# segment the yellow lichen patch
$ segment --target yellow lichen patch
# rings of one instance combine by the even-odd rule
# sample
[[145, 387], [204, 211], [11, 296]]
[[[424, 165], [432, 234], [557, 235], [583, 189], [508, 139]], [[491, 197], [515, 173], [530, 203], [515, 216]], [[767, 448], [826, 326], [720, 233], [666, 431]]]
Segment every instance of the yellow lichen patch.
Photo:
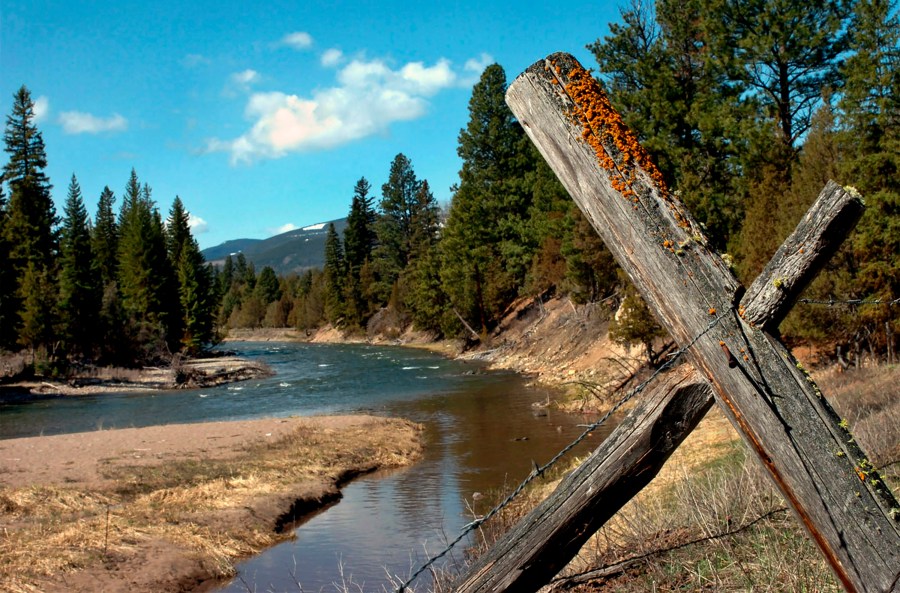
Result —
[[[569, 82], [565, 86], [566, 92], [578, 108], [579, 122], [583, 129], [582, 137], [593, 149], [598, 159], [598, 164], [609, 173], [611, 185], [626, 198], [637, 198], [634, 187], [637, 169], [643, 169], [649, 176], [661, 195], [666, 195], [667, 191], [662, 175], [650, 159], [649, 155], [626, 125], [597, 82], [586, 69], [576, 64], [568, 73]], [[616, 160], [607, 152], [607, 146], [614, 147], [618, 154]]]

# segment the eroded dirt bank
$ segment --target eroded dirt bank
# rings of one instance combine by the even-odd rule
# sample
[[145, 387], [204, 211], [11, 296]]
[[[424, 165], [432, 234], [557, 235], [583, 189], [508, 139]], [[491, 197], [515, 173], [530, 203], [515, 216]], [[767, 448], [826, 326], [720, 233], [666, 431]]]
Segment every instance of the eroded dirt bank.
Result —
[[366, 416], [273, 419], [162, 426], [7, 440], [0, 441], [0, 580], [3, 590], [14, 592], [48, 591], [167, 592], [202, 590], [204, 584], [232, 575], [234, 562], [290, 536], [281, 530], [305, 514], [339, 499], [341, 485], [354, 476], [385, 468], [404, 466], [416, 460], [421, 453], [420, 427], [408, 421]]

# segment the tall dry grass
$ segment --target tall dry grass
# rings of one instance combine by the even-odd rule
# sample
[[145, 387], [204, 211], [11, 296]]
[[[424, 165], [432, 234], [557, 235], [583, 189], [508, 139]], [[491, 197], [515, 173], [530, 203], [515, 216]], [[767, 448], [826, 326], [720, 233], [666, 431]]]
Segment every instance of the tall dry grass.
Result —
[[[641, 592], [648, 591], [724, 590], [737, 591], [829, 592], [841, 590], [832, 573], [767, 476], [715, 407], [666, 465], [660, 475], [589, 541], [580, 554], [552, 584], [552, 590]], [[832, 370], [814, 373], [815, 380], [841, 417], [847, 420], [852, 433], [897, 495], [900, 484], [900, 373], [895, 365], [842, 372]], [[472, 551], [473, 556], [483, 552], [555, 487], [554, 483], [535, 490], [503, 512], [498, 522], [483, 527]]]

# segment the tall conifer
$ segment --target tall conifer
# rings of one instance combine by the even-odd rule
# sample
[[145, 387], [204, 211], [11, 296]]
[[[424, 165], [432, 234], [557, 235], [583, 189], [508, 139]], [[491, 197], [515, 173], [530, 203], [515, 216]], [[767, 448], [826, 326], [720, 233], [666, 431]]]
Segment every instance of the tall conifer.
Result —
[[328, 226], [325, 247], [324, 275], [325, 279], [325, 314], [328, 321], [335, 323], [339, 321], [344, 313], [344, 281], [346, 277], [346, 264], [340, 239], [332, 222]]
[[495, 64], [487, 67], [473, 90], [469, 105], [469, 122], [460, 132], [458, 152], [463, 161], [459, 184], [454, 193], [447, 222], [443, 232], [441, 278], [450, 298], [450, 306], [471, 325], [488, 330], [515, 296], [524, 279], [533, 255], [533, 245], [528, 245], [526, 219], [531, 203], [534, 161], [528, 141], [505, 102], [506, 78], [502, 66]]
[[101, 292], [97, 267], [92, 253], [89, 221], [78, 182], [74, 174], [69, 185], [60, 237], [59, 278], [60, 297], [59, 302], [61, 323], [68, 351], [73, 354], [90, 355], [100, 337], [97, 332]]
[[371, 186], [364, 176], [358, 180], [355, 186], [350, 209], [347, 219], [347, 225], [344, 230], [344, 251], [346, 260], [351, 273], [358, 275], [359, 270], [367, 259], [371, 258], [372, 251], [376, 243], [375, 225], [376, 215], [373, 206], [373, 198], [369, 194]]
[[106, 185], [101, 193], [99, 200], [92, 230], [92, 250], [99, 270], [102, 286], [106, 286], [115, 281], [117, 274], [118, 230], [114, 211], [115, 195]]
[[[52, 187], [46, 174], [47, 160], [42, 135], [35, 125], [34, 103], [27, 88], [23, 85], [15, 95], [11, 114], [7, 116], [4, 137], [4, 150], [10, 157], [2, 172], [10, 192], [9, 200], [4, 209], [2, 228], [5, 254], [2, 295], [4, 311], [0, 315], [0, 345], [12, 346], [23, 318], [30, 324], [18, 341], [24, 341], [33, 346], [36, 340], [49, 339], [44, 328], [36, 329], [35, 323], [44, 323], [50, 317], [37, 312], [29, 303], [42, 307], [47, 303], [24, 302], [32, 289], [50, 290], [57, 250], [55, 227], [57, 219], [50, 192]], [[48, 294], [41, 294], [41, 298], [48, 298]], [[30, 309], [26, 312], [21, 309], [26, 306]]]
[[56, 235], [54, 229], [57, 219], [50, 192], [52, 188], [45, 172], [47, 165], [46, 153], [42, 136], [34, 123], [34, 104], [27, 88], [23, 86], [15, 95], [12, 113], [7, 117], [4, 137], [5, 149], [10, 159], [4, 168], [3, 176], [10, 190], [6, 234], [12, 245], [10, 256], [15, 269], [21, 274], [29, 261], [40, 267], [51, 270], [56, 252]]
[[378, 278], [376, 293], [381, 303], [386, 302], [402, 272], [409, 263], [412, 222], [416, 206], [416, 199], [421, 183], [417, 178], [409, 158], [401, 153], [396, 156], [391, 164], [388, 180], [382, 187], [382, 198], [379, 204], [380, 212], [376, 223], [377, 245], [373, 254], [373, 262]]

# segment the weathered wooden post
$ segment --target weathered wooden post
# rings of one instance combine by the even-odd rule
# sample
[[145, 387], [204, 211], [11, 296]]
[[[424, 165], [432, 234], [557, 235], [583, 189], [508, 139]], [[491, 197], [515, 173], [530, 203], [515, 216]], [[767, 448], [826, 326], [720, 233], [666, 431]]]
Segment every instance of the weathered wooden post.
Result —
[[[664, 463], [714, 403], [713, 393], [707, 382], [689, 365], [685, 365], [649, 386], [640, 401], [616, 429], [583, 463], [561, 482], [555, 491], [474, 562], [456, 584], [457, 592], [503, 591], [532, 592], [551, 580], [578, 552], [589, 537], [604, 524], [629, 500], [656, 476]], [[756, 311], [757, 324], [764, 327], [773, 319], [782, 318], [806, 285], [825, 264], [858, 220], [862, 210], [860, 201], [831, 181], [757, 280], [764, 286], [781, 277], [783, 290], [774, 292], [755, 285], [742, 301], [747, 311]]]
[[[511, 85], [506, 100], [527, 132], [673, 338], [682, 347], [692, 343], [688, 356], [710, 385], [726, 415], [768, 471], [847, 591], [891, 591], [900, 588], [900, 507], [854, 443], [816, 387], [776, 337], [741, 318], [748, 303], [741, 305], [743, 290], [723, 260], [709, 250], [702, 232], [676, 197], [670, 195], [645, 152], [622, 122], [593, 78], [570, 55], [556, 53], [532, 66]], [[711, 320], [719, 322], [709, 331]]]

